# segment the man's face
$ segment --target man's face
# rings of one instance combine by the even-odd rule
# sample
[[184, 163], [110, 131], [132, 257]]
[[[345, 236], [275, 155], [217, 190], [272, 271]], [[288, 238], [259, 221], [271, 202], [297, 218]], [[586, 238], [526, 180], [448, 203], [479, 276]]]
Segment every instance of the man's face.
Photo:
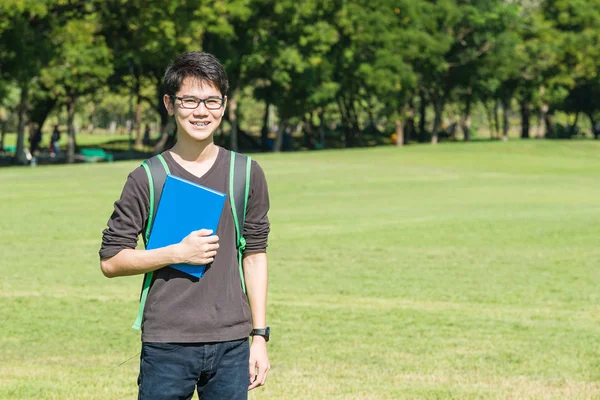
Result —
[[[179, 91], [175, 94], [176, 98], [165, 95], [164, 99], [165, 105], [170, 115], [174, 115], [178, 128], [177, 135], [182, 140], [183, 136], [196, 141], [203, 141], [212, 137], [213, 134], [220, 124], [226, 108], [226, 100], [222, 100], [223, 96], [216, 88], [209, 83], [201, 82], [192, 78], [185, 78]], [[198, 99], [206, 100], [198, 105]]]

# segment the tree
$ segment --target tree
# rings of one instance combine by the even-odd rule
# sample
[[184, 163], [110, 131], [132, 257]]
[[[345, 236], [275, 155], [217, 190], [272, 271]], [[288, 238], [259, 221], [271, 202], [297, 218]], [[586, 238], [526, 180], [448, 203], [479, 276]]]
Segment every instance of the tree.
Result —
[[[560, 39], [557, 53], [560, 58], [557, 63], [554, 81], [559, 95], [552, 99], [553, 108], [558, 109], [575, 114], [575, 122], [572, 128], [576, 125], [579, 113], [583, 112], [589, 117], [592, 127], [592, 131], [596, 140], [600, 134], [600, 128], [597, 124], [597, 114], [600, 110], [600, 105], [597, 100], [600, 92], [600, 79], [597, 75], [600, 71], [600, 62], [596, 56], [600, 51], [600, 32], [598, 28], [600, 24], [600, 3], [593, 0], [547, 0], [544, 5], [544, 15], [552, 24]], [[575, 131], [571, 128], [566, 135], [570, 136]]]
[[163, 77], [166, 67], [177, 55], [186, 51], [195, 51], [202, 50], [205, 43], [205, 36], [210, 33], [229, 34], [233, 32], [231, 16], [240, 10], [247, 0], [241, 0], [224, 3], [213, 3], [191, 2], [183, 0], [152, 0], [148, 1], [132, 0], [124, 2], [120, 0], [107, 0], [101, 18], [104, 22], [102, 32], [114, 55], [115, 74], [111, 80], [111, 86], [118, 87], [125, 83], [135, 87], [135, 95], [139, 98], [140, 81], [144, 80], [155, 87], [155, 99], [141, 98], [150, 102], [160, 116], [162, 137], [154, 151], [162, 149], [173, 128], [163, 102], [165, 91], [163, 84]]
[[51, 40], [52, 44], [56, 50], [56, 54], [47, 67], [41, 71], [41, 80], [55, 98], [63, 99], [67, 109], [68, 121], [68, 141], [67, 162], [73, 163], [75, 153], [75, 129], [73, 124], [77, 102], [80, 97], [96, 92], [104, 83], [112, 73], [111, 55], [103, 37], [99, 35], [100, 27], [99, 15], [89, 3], [84, 7], [55, 16], [57, 20], [52, 31]]
[[0, 14], [5, 16], [1, 21], [0, 52], [3, 62], [3, 67], [1, 73], [2, 79], [14, 82], [19, 89], [20, 93], [19, 104], [17, 108], [18, 121], [17, 132], [17, 148], [14, 161], [18, 163], [26, 163], [27, 159], [25, 151], [25, 126], [27, 122], [27, 112], [30, 106], [29, 101], [31, 86], [38, 77], [42, 68], [47, 65], [54, 55], [54, 49], [49, 42], [49, 34], [52, 28], [49, 16], [50, 11], [61, 7], [52, 1], [40, 2], [33, 0], [12, 0], [0, 3]]

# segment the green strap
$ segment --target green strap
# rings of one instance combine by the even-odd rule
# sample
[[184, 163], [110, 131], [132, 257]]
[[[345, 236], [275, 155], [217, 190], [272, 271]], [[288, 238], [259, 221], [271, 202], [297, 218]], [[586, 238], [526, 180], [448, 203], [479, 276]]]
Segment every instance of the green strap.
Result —
[[146, 161], [144, 161], [142, 165], [147, 175], [149, 183], [149, 196], [150, 200], [148, 217], [148, 221], [144, 237], [145, 241], [145, 245], [148, 242], [152, 224], [153, 217], [154, 203], [154, 184], [152, 175]]
[[[246, 244], [245, 238], [243, 236], [243, 232], [244, 226], [239, 226], [238, 230], [240, 238], [238, 248], [238, 259], [240, 275], [242, 286], [243, 291], [246, 295], [247, 291], [246, 290], [245, 277], [243, 269], [243, 250], [245, 250]], [[250, 172], [251, 168], [251, 158], [247, 156], [246, 173], [245, 187], [244, 202], [244, 223], [247, 209], [247, 205], [249, 192]]]
[[140, 304], [137, 316], [135, 321], [132, 327], [132, 329], [136, 330], [140, 330], [143, 316], [144, 309], [147, 297], [152, 280], [153, 272], [145, 273], [145, 277], [143, 285], [142, 294], [140, 300]]
[[245, 280], [243, 277], [242, 255], [243, 251], [242, 244], [245, 249], [245, 241], [243, 244], [241, 240], [243, 238], [240, 233], [239, 221], [238, 221], [235, 202], [234, 193], [235, 161], [235, 152], [232, 151], [231, 154], [230, 165], [229, 188], [229, 196], [236, 233], [236, 246], [238, 250], [238, 265], [240, 276], [242, 289], [246, 294]]
[[[243, 267], [243, 252], [246, 246], [246, 242], [243, 236], [243, 221], [239, 221], [238, 216], [235, 198], [235, 165], [236, 153], [231, 151], [229, 186], [229, 196], [236, 233], [236, 246], [238, 250], [238, 263], [241, 285], [244, 293], [246, 293], [246, 288]], [[247, 202], [249, 190], [250, 173], [251, 165], [251, 158], [246, 156], [246, 175], [244, 193], [244, 213], [241, 215], [245, 218], [247, 207]]]
[[[154, 184], [152, 175], [146, 161], [144, 161], [142, 165], [147, 175], [149, 183], [149, 195], [150, 201], [147, 226], [144, 237], [144, 242], [147, 246], [152, 225], [154, 205]], [[152, 279], [153, 273], [151, 272], [145, 274], [138, 312], [136, 319], [132, 327], [135, 330], [140, 330], [142, 321], [144, 308]]]
[[162, 155], [163, 154], [159, 154], [155, 157], [157, 157], [163, 166], [166, 173], [166, 174], [170, 174], [170, 170], [167, 164]]
[[251, 162], [251, 158], [247, 156], [246, 173], [246, 180], [244, 202], [244, 216], [246, 215], [247, 209], [247, 205], [249, 192], [250, 182]]
[[[149, 240], [154, 216], [154, 211], [155, 193], [153, 177], [147, 162], [145, 160], [142, 165], [147, 174], [149, 185], [149, 194], [150, 200], [147, 225], [144, 237], [144, 242], [146, 246]], [[132, 327], [135, 330], [140, 330], [142, 322], [145, 305], [153, 277], [153, 273], [152, 271], [145, 274], [137, 317]], [[170, 174], [170, 171], [162, 155], [160, 154], [157, 156], [165, 170], [166, 174]]]

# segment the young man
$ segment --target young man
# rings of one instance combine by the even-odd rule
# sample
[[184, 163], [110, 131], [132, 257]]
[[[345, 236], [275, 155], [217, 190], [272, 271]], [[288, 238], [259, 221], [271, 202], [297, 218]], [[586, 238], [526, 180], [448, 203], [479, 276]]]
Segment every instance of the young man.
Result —
[[[269, 331], [266, 324], [267, 266], [266, 247], [270, 227], [267, 215], [269, 200], [265, 176], [259, 165], [252, 160], [248, 202], [243, 234], [247, 244], [242, 257], [247, 296], [242, 289], [237, 257], [235, 226], [229, 202], [225, 202], [217, 232], [202, 230], [192, 232], [178, 244], [152, 250], [135, 250], [138, 237], [145, 229], [148, 220], [150, 191], [148, 177], [141, 166], [129, 175], [103, 236], [100, 252], [102, 273], [108, 277], [135, 275], [153, 271], [153, 279], [145, 305], [142, 323], [142, 344], [138, 399], [191, 399], [196, 388], [201, 399], [246, 399], [248, 390], [264, 385], [270, 368], [266, 347]], [[162, 154], [172, 174], [224, 193], [228, 193], [230, 152], [214, 144], [213, 136], [226, 110], [228, 83], [226, 73], [215, 57], [206, 53], [192, 52], [179, 55], [167, 69], [164, 80], [167, 93], [163, 100], [166, 108], [177, 124], [177, 142], [172, 149]], [[168, 266], [180, 263], [208, 266], [203, 276], [198, 279]], [[249, 334], [253, 340], [249, 346]]]

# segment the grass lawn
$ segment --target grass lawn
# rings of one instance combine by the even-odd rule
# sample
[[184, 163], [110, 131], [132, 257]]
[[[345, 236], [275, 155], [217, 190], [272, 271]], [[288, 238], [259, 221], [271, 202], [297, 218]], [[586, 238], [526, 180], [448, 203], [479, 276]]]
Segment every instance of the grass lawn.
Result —
[[[270, 282], [268, 318], [273, 333], [269, 346], [272, 369], [267, 385], [251, 394], [251, 399], [600, 399], [600, 143], [589, 141], [531, 141], [413, 146], [255, 156], [266, 171], [271, 193]], [[107, 164], [0, 169], [0, 287], [0, 399], [135, 399], [140, 335], [129, 329], [136, 315], [141, 277], [105, 279], [99, 271], [97, 252], [102, 232], [127, 175], [140, 162], [118, 162]]]

